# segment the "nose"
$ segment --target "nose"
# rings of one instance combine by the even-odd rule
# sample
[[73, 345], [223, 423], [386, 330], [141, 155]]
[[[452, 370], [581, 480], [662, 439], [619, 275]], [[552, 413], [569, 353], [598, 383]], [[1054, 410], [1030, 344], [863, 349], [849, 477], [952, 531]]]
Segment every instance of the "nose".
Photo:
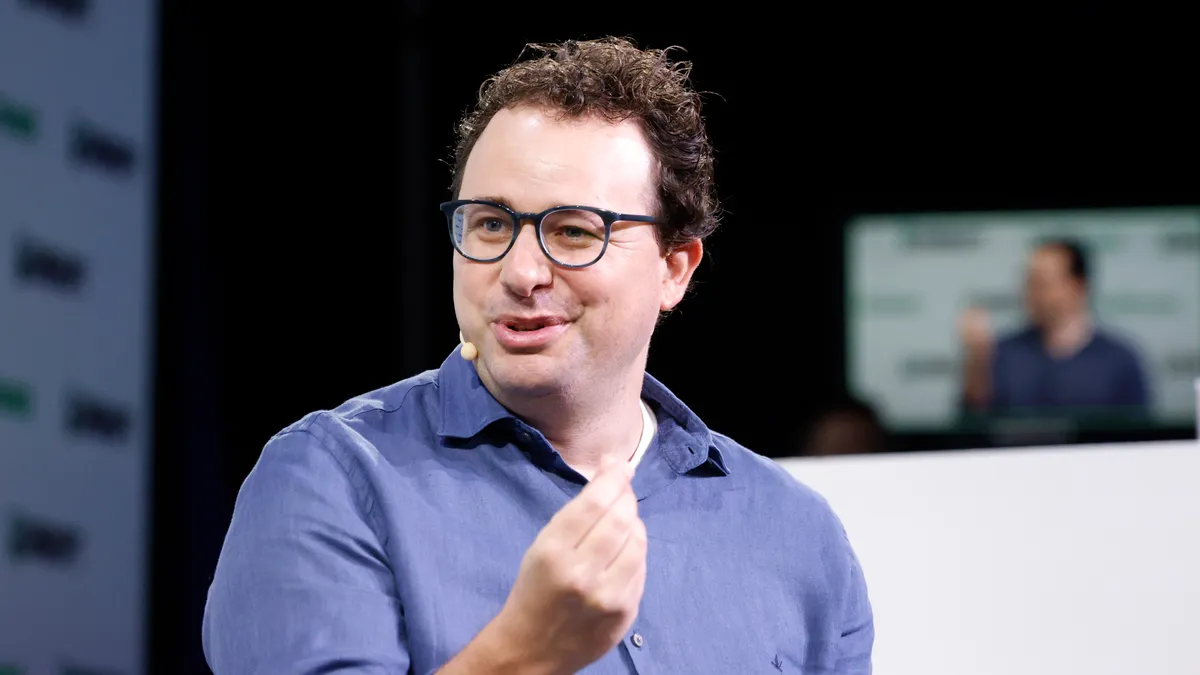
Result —
[[515, 242], [510, 250], [500, 262], [501, 266], [500, 281], [510, 292], [519, 297], [530, 297], [536, 289], [550, 284], [553, 272], [551, 268], [552, 264], [542, 252], [536, 238], [535, 228], [522, 224]]

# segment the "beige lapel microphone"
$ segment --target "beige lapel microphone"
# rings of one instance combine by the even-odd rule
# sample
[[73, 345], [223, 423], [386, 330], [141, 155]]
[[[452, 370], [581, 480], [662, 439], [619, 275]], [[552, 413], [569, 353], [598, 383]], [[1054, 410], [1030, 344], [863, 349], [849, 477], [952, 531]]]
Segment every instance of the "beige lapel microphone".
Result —
[[477, 347], [472, 342], [466, 341], [460, 329], [459, 335], [460, 341], [462, 346], [460, 352], [462, 358], [468, 361], [473, 361], [477, 359], [479, 354]]

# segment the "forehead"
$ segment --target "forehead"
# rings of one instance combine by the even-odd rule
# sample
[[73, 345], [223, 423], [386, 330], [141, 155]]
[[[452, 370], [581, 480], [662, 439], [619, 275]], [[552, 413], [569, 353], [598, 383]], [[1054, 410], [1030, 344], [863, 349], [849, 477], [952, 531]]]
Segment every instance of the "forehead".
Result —
[[493, 117], [473, 147], [464, 170], [460, 196], [466, 199], [493, 196], [503, 197], [518, 209], [533, 211], [564, 204], [589, 205], [627, 213], [648, 213], [653, 203], [656, 163], [639, 125], [631, 120], [614, 123], [591, 117], [563, 119], [539, 108], [520, 107], [502, 110]]
[[1031, 266], [1034, 270], [1046, 273], [1052, 273], [1065, 272], [1067, 267], [1067, 255], [1061, 248], [1053, 246], [1044, 246], [1037, 249], [1034, 253], [1031, 259]]

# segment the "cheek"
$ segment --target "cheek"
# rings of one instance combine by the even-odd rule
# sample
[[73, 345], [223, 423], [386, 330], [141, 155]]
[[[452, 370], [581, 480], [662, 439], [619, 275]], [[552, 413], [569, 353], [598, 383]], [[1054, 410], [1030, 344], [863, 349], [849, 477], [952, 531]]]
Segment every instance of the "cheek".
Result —
[[463, 263], [456, 259], [453, 269], [452, 292], [455, 313], [460, 325], [468, 326], [475, 320], [484, 304], [488, 282], [486, 272], [477, 266]]
[[601, 328], [607, 332], [626, 332], [633, 326], [652, 326], [657, 322], [661, 292], [661, 280], [655, 271], [647, 266], [639, 269], [622, 268], [621, 271], [585, 279], [571, 285], [572, 292], [583, 307], [590, 310], [594, 320], [603, 323]]
[[464, 298], [475, 299], [483, 295], [487, 286], [488, 270], [480, 265], [471, 264], [456, 257], [453, 269], [453, 287], [456, 298], [460, 297]]

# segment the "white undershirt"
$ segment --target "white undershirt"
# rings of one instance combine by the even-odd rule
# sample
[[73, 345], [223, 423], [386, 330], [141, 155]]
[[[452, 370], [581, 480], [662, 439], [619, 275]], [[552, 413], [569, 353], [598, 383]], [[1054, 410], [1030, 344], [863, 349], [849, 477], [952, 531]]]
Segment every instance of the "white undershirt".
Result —
[[642, 409], [643, 425], [639, 442], [636, 450], [630, 460], [631, 465], [636, 468], [645, 454], [655, 434], [657, 427], [657, 420], [655, 414], [644, 400], [639, 399]]

